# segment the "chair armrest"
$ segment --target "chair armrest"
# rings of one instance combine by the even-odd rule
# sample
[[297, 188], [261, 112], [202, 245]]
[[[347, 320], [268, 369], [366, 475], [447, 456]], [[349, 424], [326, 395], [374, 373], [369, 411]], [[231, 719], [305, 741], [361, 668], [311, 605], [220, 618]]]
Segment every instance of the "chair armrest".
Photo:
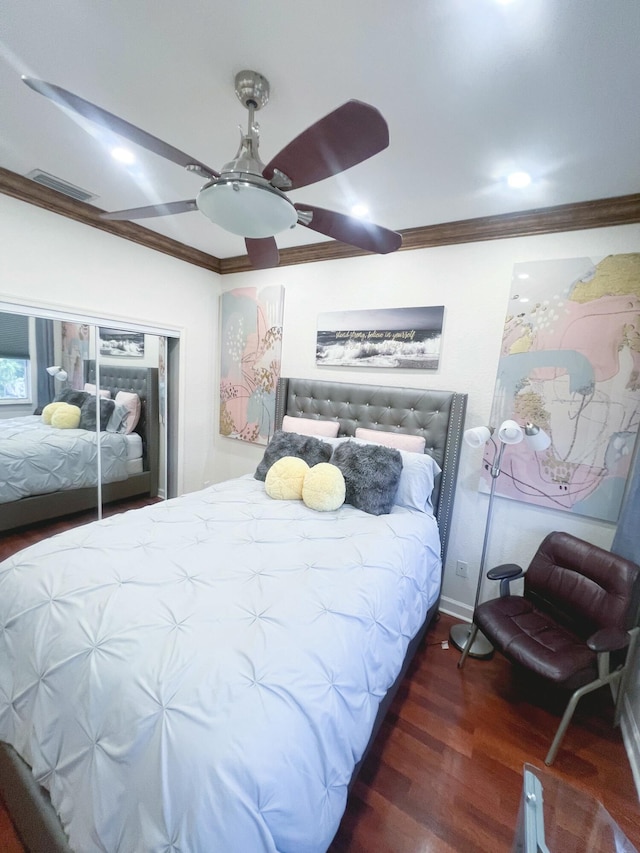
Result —
[[512, 580], [525, 574], [524, 571], [518, 564], [509, 564], [502, 564], [489, 570], [487, 573], [487, 577], [492, 580], [498, 580], [507, 579]]
[[598, 653], [618, 651], [628, 646], [630, 640], [629, 633], [619, 628], [613, 627], [599, 630], [592, 635], [587, 639], [587, 646], [593, 651]]
[[491, 569], [487, 573], [487, 578], [491, 580], [500, 580], [500, 597], [504, 597], [510, 594], [509, 582], [525, 575], [525, 572], [519, 565], [510, 563], [511, 564], [502, 564]]

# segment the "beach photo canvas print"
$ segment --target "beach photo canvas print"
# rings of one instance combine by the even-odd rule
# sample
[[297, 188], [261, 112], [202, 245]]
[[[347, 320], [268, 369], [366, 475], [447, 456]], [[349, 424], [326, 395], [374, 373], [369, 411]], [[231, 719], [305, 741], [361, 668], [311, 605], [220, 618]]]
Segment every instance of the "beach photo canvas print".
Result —
[[321, 313], [318, 318], [316, 361], [318, 365], [355, 367], [437, 369], [439, 363], [444, 311], [444, 306], [430, 306]]

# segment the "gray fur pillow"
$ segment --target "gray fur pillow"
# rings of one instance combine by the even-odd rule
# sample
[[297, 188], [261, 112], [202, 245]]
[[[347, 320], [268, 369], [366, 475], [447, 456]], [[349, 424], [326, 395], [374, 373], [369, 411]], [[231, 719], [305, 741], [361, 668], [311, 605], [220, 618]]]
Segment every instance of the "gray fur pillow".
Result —
[[89, 394], [84, 391], [71, 388], [64, 388], [54, 397], [54, 402], [65, 402], [72, 405], [75, 405], [81, 408], [83, 404], [89, 398]]
[[338, 445], [334, 450], [330, 462], [342, 470], [346, 488], [345, 502], [370, 514], [379, 515], [391, 512], [398, 487], [403, 466], [401, 454], [398, 450], [376, 445], [359, 445], [354, 442], [348, 441]]
[[310, 467], [321, 462], [328, 462], [332, 453], [332, 447], [318, 438], [295, 433], [286, 433], [282, 431], [276, 431], [270, 442], [265, 450], [263, 458], [258, 466], [254, 475], [255, 479], [264, 481], [269, 468], [279, 459], [286, 456], [291, 456], [303, 459]]
[[[96, 398], [89, 396], [81, 406], [80, 429], [96, 431]], [[115, 407], [115, 403], [112, 399], [107, 399], [100, 397], [100, 430], [104, 432]]]

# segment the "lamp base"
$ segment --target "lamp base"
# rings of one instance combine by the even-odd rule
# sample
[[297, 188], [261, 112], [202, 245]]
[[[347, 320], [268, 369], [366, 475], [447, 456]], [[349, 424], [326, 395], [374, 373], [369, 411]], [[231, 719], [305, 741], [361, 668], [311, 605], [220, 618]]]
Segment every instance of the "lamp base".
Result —
[[[468, 656], [480, 659], [489, 659], [493, 657], [494, 649], [492, 645], [479, 630], [471, 647], [468, 652]], [[449, 638], [452, 643], [461, 653], [465, 648], [471, 635], [472, 625], [467, 623], [460, 623], [452, 626], [449, 634]]]

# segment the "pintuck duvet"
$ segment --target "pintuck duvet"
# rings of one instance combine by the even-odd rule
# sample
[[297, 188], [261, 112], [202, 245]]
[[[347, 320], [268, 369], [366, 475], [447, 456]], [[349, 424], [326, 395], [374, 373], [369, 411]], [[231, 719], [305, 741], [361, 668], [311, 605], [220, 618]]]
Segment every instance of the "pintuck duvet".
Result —
[[266, 495], [263, 483], [247, 476], [177, 499], [71, 530], [32, 546], [0, 565], [0, 738], [14, 746], [49, 793], [74, 851], [182, 851], [186, 853], [320, 853], [328, 848], [343, 815], [350, 776], [367, 743], [380, 700], [395, 679], [409, 643], [438, 594], [440, 579], [439, 538], [433, 516], [395, 506], [389, 515], [373, 516], [346, 505], [334, 512], [317, 513], [298, 501], [273, 501]]
[[[43, 423], [40, 416], [28, 416], [0, 420], [0, 504], [20, 499], [26, 496], [44, 494], [70, 488], [97, 486], [97, 445], [95, 432], [82, 429], [58, 429]], [[127, 479], [127, 444], [125, 435], [101, 432], [101, 452], [102, 482], [107, 483]]]

